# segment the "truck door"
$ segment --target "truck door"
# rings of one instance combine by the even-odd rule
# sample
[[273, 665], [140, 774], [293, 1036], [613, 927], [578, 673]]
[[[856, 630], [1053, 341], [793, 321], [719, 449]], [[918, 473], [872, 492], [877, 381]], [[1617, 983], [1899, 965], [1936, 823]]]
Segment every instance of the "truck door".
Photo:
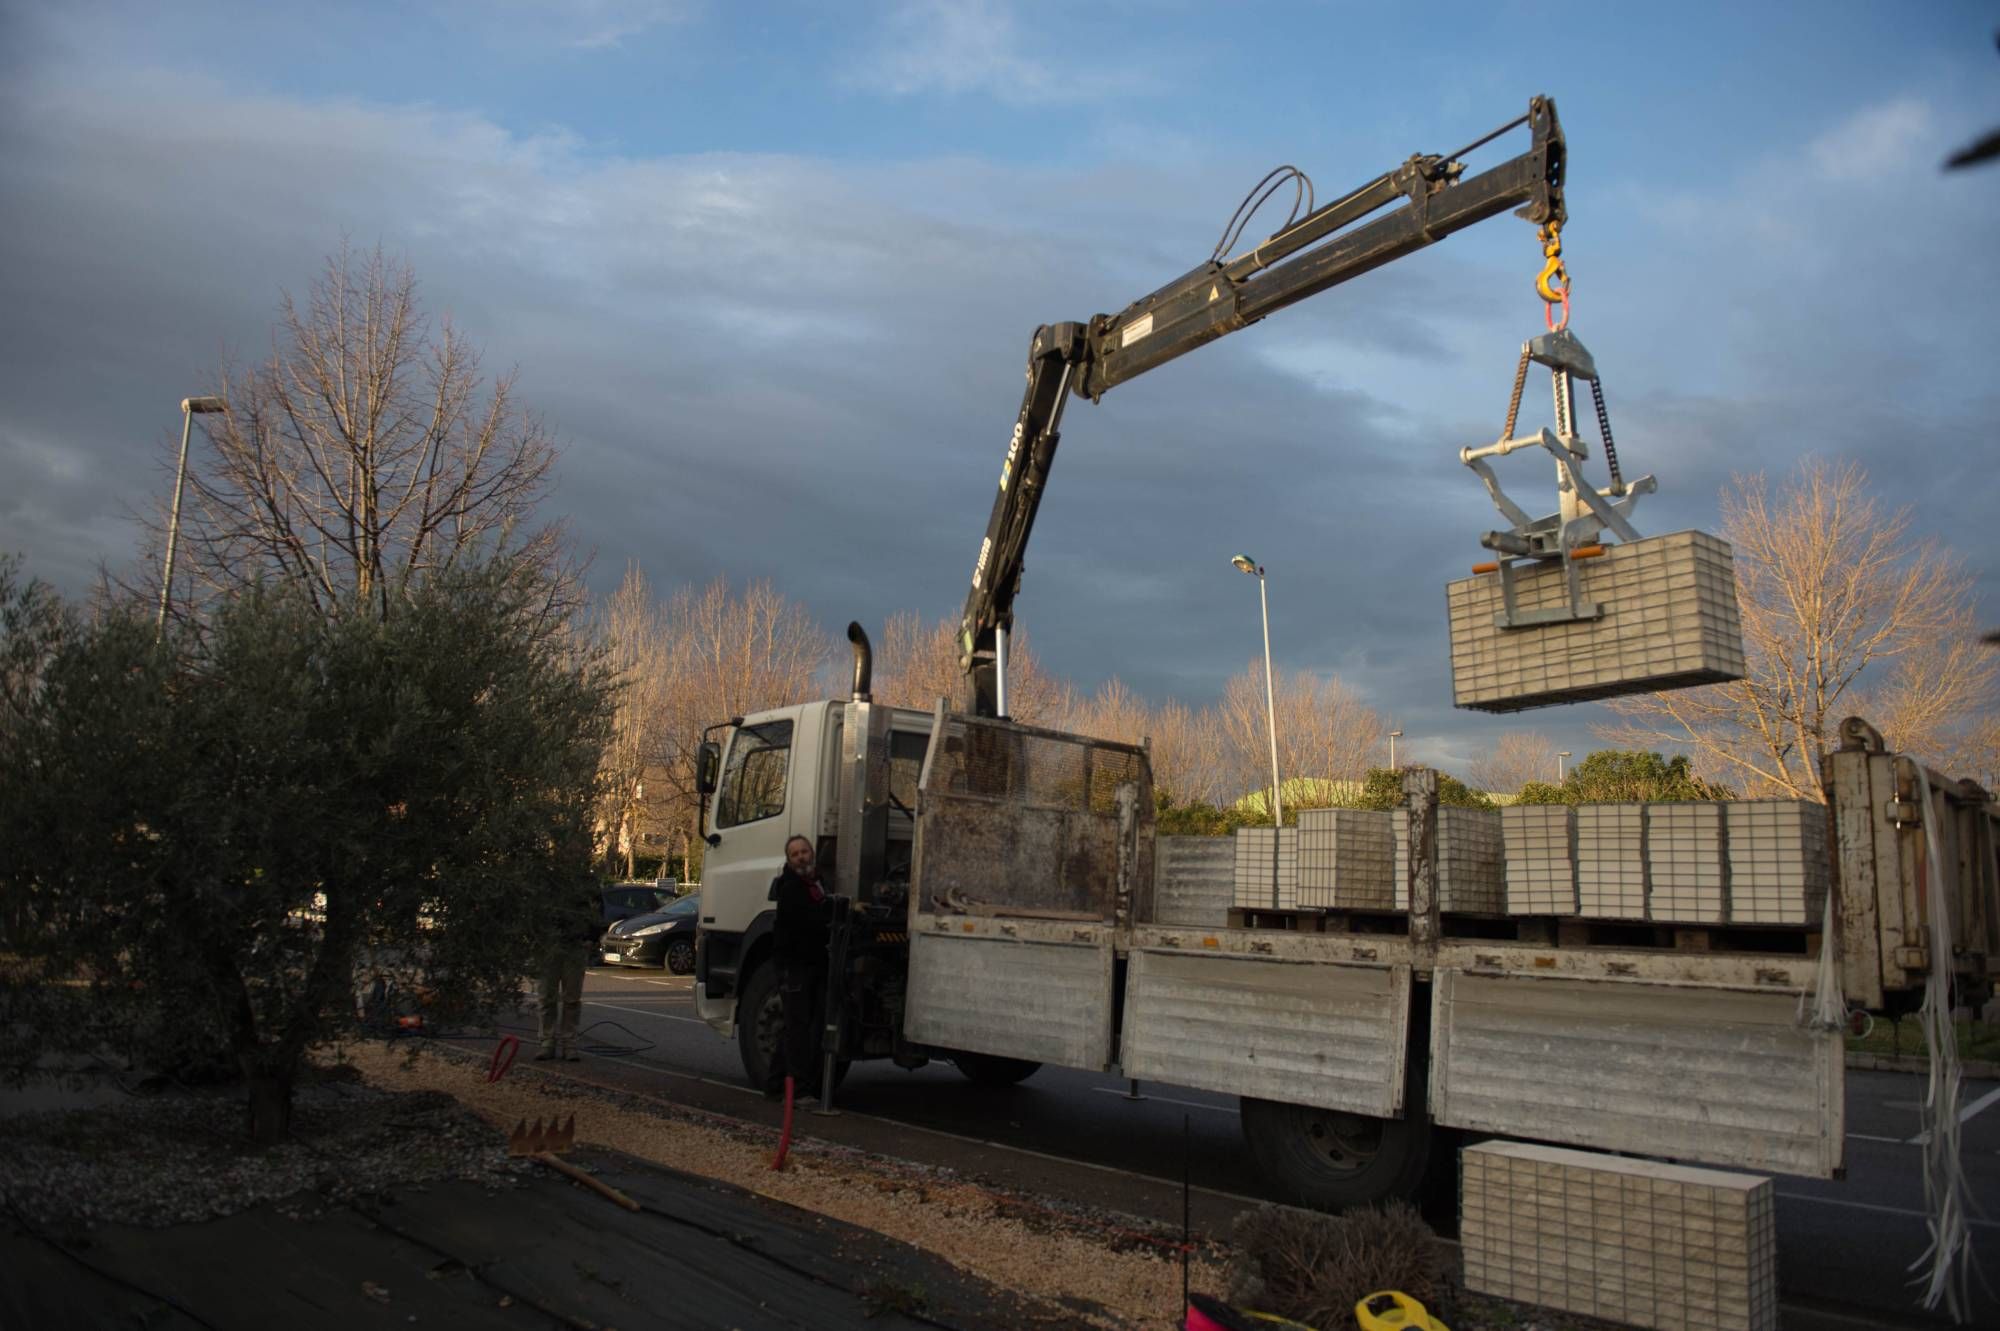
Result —
[[704, 909], [715, 914], [714, 929], [741, 933], [767, 907], [768, 885], [783, 869], [785, 843], [793, 828], [787, 813], [796, 721], [792, 716], [748, 723], [734, 732], [724, 759], [710, 821], [712, 832], [718, 839], [708, 855], [704, 871]]

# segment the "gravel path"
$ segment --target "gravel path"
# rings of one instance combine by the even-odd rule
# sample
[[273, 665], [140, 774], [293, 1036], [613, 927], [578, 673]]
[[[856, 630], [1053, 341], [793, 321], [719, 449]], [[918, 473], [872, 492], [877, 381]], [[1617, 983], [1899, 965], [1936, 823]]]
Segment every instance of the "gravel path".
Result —
[[[717, 1180], [912, 1243], [987, 1281], [1050, 1305], [1065, 1324], [1120, 1328], [1177, 1324], [1181, 1274], [1175, 1240], [1136, 1218], [1095, 1213], [1002, 1192], [951, 1173], [796, 1136], [785, 1172], [769, 1169], [776, 1136], [766, 1128], [522, 1067], [497, 1083], [485, 1082], [485, 1061], [450, 1049], [416, 1055], [370, 1045], [345, 1051], [371, 1084], [387, 1089], [446, 1092], [504, 1131], [520, 1120], [575, 1115], [578, 1141], [611, 1148], [660, 1165]], [[1224, 1279], [1218, 1254], [1196, 1253], [1190, 1277], [1194, 1289], [1218, 1290]]]

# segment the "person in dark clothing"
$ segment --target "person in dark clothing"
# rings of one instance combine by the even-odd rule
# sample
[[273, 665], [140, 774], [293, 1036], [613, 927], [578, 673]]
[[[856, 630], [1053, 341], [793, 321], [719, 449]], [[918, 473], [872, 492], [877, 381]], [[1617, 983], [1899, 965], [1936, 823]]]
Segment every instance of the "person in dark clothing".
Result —
[[791, 837], [786, 846], [786, 868], [771, 885], [777, 905], [773, 934], [774, 956], [779, 966], [784, 1019], [782, 1043], [767, 1090], [781, 1089], [783, 1076], [793, 1076], [798, 1096], [818, 1096], [820, 1070], [820, 1026], [823, 1019], [832, 908], [830, 896], [819, 879], [813, 842], [803, 835]]
[[551, 926], [542, 958], [539, 992], [539, 1061], [558, 1059], [580, 1061], [576, 1043], [582, 1001], [581, 996], [587, 956], [601, 929], [598, 885], [594, 877], [581, 877], [551, 902]]

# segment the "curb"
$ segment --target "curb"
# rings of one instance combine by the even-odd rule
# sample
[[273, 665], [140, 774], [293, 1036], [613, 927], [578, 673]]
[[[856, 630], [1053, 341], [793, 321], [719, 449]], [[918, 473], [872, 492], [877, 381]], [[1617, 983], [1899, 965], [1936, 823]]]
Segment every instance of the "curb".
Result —
[[[1846, 1053], [1846, 1066], [1851, 1069], [1927, 1074], [1930, 1069], [1928, 1057], [1920, 1055], [1880, 1055], [1850, 1051]], [[1961, 1059], [1960, 1063], [1961, 1075], [1968, 1078], [2000, 1079], [2000, 1062], [1982, 1059]]]

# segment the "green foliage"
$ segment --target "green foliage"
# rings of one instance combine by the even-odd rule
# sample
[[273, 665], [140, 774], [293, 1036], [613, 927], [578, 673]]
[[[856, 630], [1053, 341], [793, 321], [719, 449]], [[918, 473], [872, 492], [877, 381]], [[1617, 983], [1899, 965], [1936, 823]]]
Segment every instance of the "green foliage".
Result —
[[1592, 753], [1570, 770], [1561, 786], [1540, 781], [1525, 784], [1515, 800], [1521, 804], [1643, 802], [1680, 802], [1733, 799], [1735, 794], [1727, 787], [1702, 780], [1692, 772], [1689, 759], [1684, 754], [1668, 759], [1659, 753], [1630, 750], [1600, 750]]
[[1237, 828], [1267, 822], [1269, 815], [1237, 805], [1221, 808], [1200, 800], [1176, 803], [1167, 791], [1156, 788], [1156, 836], [1231, 836]]
[[[254, 587], [229, 597], [197, 638], [174, 632], [156, 646], [151, 619], [115, 612], [86, 627], [69, 621], [17, 720], [0, 733], [0, 892], [11, 905], [6, 943], [27, 960], [3, 998], [17, 1014], [47, 995], [50, 980], [84, 981], [91, 996], [89, 1020], [25, 1031], [0, 1018], [0, 1056], [15, 1068], [62, 1043], [134, 1053], [157, 1063], [225, 1057], [251, 1085], [253, 1135], [266, 1142], [286, 1133], [290, 1084], [306, 1049], [353, 1027], [356, 969], [386, 973], [405, 993], [423, 994], [434, 1025], [468, 1020], [508, 1005], [553, 931], [576, 930], [587, 897], [595, 773], [609, 722], [608, 686], [594, 662], [578, 662], [545, 620], [537, 583], [499, 566], [450, 574], [411, 589], [393, 616], [325, 615], [302, 595]], [[30, 612], [25, 591], [0, 585], [7, 611]], [[23, 647], [9, 615], [0, 656], [11, 661]]]
[[[1402, 807], [1404, 802], [1401, 773], [1392, 769], [1376, 768], [1369, 771], [1353, 807], [1378, 810], [1386, 810]], [[1453, 776], [1439, 772], [1439, 802], [1446, 806], [1490, 809], [1497, 806], [1483, 793], [1472, 789]]]

